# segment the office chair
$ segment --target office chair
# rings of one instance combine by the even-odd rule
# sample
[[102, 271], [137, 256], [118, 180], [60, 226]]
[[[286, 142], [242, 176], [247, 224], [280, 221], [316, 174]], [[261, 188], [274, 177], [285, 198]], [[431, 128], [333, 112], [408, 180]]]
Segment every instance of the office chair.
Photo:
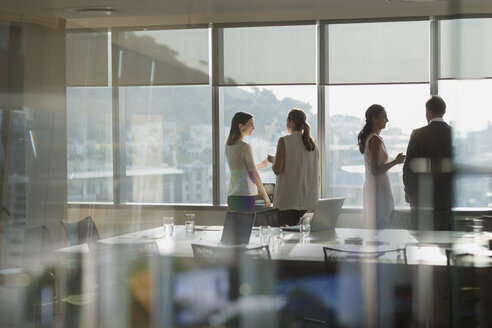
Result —
[[87, 243], [90, 247], [96, 243], [100, 238], [96, 225], [91, 216], [85, 218], [76, 222], [72, 222], [62, 221], [61, 222], [66, 233], [68, 244], [70, 246]]
[[410, 211], [403, 210], [392, 210], [390, 217], [390, 228], [393, 229], [402, 229], [415, 230], [417, 229], [416, 222], [412, 222], [412, 215]]
[[492, 284], [490, 280], [492, 258], [483, 258], [479, 261], [487, 262], [485, 266], [479, 268], [475, 266], [478, 259], [476, 255], [466, 252], [462, 252], [446, 249], [448, 284], [449, 302], [450, 306], [449, 313], [449, 327], [492, 327], [492, 315], [486, 305], [490, 305], [490, 292], [492, 289]]
[[268, 245], [252, 248], [249, 249], [244, 247], [221, 247], [206, 245], [195, 244], [191, 244], [193, 252], [195, 258], [200, 258], [217, 259], [234, 261], [243, 256], [244, 256], [250, 259], [263, 259], [270, 260], [271, 256]]
[[279, 209], [277, 208], [269, 208], [265, 209], [258, 209], [256, 212], [256, 216], [254, 224], [254, 226], [265, 226], [278, 227], [281, 225], [279, 213]]
[[400, 251], [403, 255], [404, 263], [407, 264], [407, 260], [406, 247], [392, 249], [379, 251], [369, 252], [358, 251], [346, 250], [340, 250], [342, 249], [326, 246], [324, 246], [323, 249], [324, 255], [324, 259], [325, 263], [329, 262], [334, 257], [329, 253], [333, 252], [346, 253], [346, 257], [336, 257], [336, 259], [376, 259], [388, 253], [393, 252], [397, 252], [397, 260], [398, 262]]

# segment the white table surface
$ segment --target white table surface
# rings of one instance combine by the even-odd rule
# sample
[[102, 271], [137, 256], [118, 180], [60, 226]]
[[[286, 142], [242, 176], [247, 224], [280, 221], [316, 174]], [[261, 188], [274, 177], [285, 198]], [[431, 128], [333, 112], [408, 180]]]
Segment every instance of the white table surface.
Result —
[[[337, 228], [338, 229], [313, 232], [307, 239], [301, 239], [298, 232], [284, 232], [280, 249], [271, 249], [272, 259], [277, 260], [306, 261], [324, 261], [323, 246], [328, 246], [344, 250], [359, 251], [381, 251], [399, 248], [406, 248], [407, 264], [446, 265], [445, 248], [450, 248], [492, 258], [492, 252], [477, 242], [477, 238], [473, 234], [461, 232], [441, 231], [426, 231], [420, 232], [394, 229], [380, 230]], [[97, 243], [109, 245], [124, 244], [142, 244], [155, 242], [161, 255], [185, 257], [193, 257], [191, 243], [215, 246], [219, 246], [222, 232], [222, 226], [197, 226], [195, 232], [187, 233], [183, 225], [175, 225], [174, 236], [165, 239], [163, 227], [158, 227], [100, 240]], [[390, 252], [372, 260], [378, 262], [401, 263], [401, 258], [397, 252]], [[85, 244], [63, 248], [60, 252], [90, 252], [89, 247]], [[248, 247], [256, 247], [261, 245], [258, 230], [253, 229]], [[345, 244], [345, 239], [350, 237], [362, 237], [364, 246]], [[492, 233], [482, 233], [480, 240], [483, 245], [492, 237]], [[342, 252], [330, 252], [334, 256], [343, 257], [347, 255]]]

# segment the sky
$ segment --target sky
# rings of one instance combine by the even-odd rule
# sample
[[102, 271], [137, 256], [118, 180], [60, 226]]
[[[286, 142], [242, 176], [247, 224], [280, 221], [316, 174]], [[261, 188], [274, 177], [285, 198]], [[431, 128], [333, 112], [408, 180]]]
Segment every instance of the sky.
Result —
[[[388, 126], [400, 128], [405, 134], [410, 134], [413, 129], [427, 124], [425, 116], [425, 103], [430, 96], [428, 84], [405, 84], [403, 85], [368, 85], [330, 86], [326, 95], [330, 115], [340, 114], [363, 118], [365, 111], [371, 104], [378, 103], [385, 107], [388, 114], [389, 122]], [[450, 80], [439, 82], [440, 94], [447, 104], [447, 112], [444, 119], [455, 127], [459, 134], [465, 136], [467, 132], [485, 130], [492, 122], [492, 80], [482, 80], [454, 81]], [[316, 110], [316, 86], [270, 86], [265, 88], [272, 90], [279, 100], [288, 97], [311, 103], [313, 112]], [[249, 87], [244, 90], [251, 91]]]

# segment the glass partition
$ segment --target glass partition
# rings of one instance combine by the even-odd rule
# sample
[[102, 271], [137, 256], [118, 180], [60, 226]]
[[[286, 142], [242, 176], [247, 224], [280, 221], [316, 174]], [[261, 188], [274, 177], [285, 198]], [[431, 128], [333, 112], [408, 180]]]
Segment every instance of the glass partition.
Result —
[[112, 125], [112, 100], [111, 87], [69, 87], [67, 91], [67, 160], [68, 202], [113, 202], [113, 148]]
[[[327, 196], [334, 197], [346, 197], [344, 206], [362, 207], [362, 192], [365, 170], [363, 156], [359, 151], [357, 143], [357, 137], [365, 122], [365, 111], [371, 104], [379, 104], [386, 108], [389, 121], [386, 128], [381, 133], [391, 161], [400, 152], [405, 153], [412, 130], [426, 124], [425, 113], [425, 103], [428, 98], [429, 84], [393, 84], [391, 85], [363, 85], [329, 86], [325, 88], [327, 100], [326, 105], [326, 134], [325, 139], [326, 151], [325, 156], [327, 169], [325, 179], [327, 186]], [[404, 196], [404, 188], [402, 178], [402, 165], [398, 165], [389, 170], [389, 176], [396, 207], [407, 207]]]
[[156, 86], [152, 87], [121, 87], [119, 100], [121, 117], [124, 124], [124, 146], [120, 149], [125, 149], [126, 173], [124, 196], [127, 202], [146, 203], [212, 203], [212, 135], [211, 92], [208, 86]]
[[316, 83], [316, 34], [315, 25], [294, 25], [290, 26], [243, 27], [221, 29], [223, 36], [223, 56], [222, 61], [223, 69], [219, 77], [220, 84], [227, 85], [293, 84]]

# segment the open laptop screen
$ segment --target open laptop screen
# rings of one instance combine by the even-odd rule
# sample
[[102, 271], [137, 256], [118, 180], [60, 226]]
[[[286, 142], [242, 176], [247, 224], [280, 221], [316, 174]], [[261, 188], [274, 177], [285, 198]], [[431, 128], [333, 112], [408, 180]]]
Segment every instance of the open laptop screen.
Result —
[[225, 220], [224, 227], [222, 235], [221, 242], [226, 245], [248, 245], [250, 237], [255, 218], [255, 213], [227, 212]]

